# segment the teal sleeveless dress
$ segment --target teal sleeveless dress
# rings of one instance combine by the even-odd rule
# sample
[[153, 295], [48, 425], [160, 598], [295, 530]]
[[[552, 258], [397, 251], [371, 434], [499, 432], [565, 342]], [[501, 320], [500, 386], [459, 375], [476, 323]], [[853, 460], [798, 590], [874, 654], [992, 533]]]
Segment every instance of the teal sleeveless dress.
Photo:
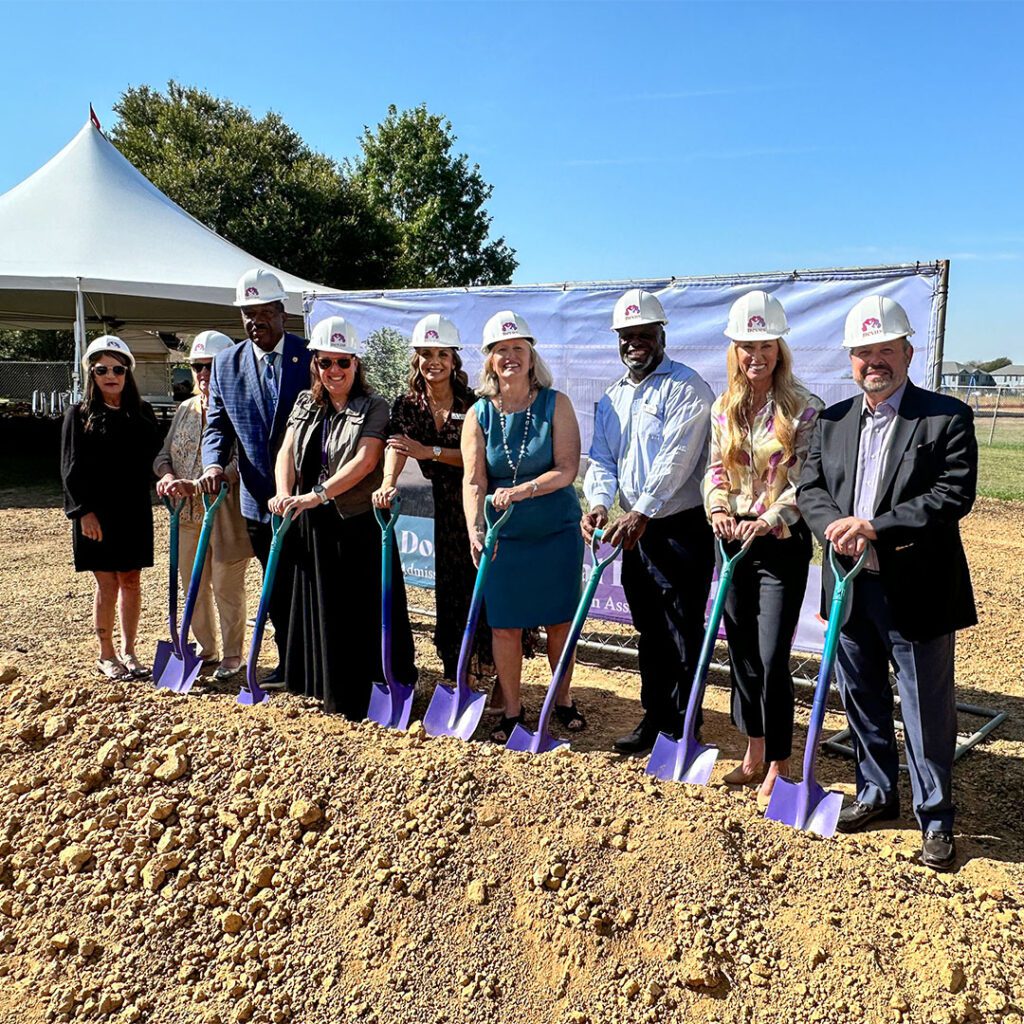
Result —
[[[566, 622], [573, 618], [580, 598], [583, 550], [580, 527], [581, 509], [575, 489], [571, 484], [560, 490], [516, 503], [499, 536], [497, 552], [484, 587], [488, 625], [499, 628], [529, 628]], [[553, 467], [552, 427], [557, 391], [544, 387], [534, 398], [525, 448], [514, 483], [527, 483]], [[500, 415], [490, 400], [481, 398], [473, 407], [485, 439], [489, 495], [500, 487], [513, 487], [513, 470], [503, 445]], [[526, 410], [506, 416], [507, 441], [513, 464], [519, 460], [527, 424]]]

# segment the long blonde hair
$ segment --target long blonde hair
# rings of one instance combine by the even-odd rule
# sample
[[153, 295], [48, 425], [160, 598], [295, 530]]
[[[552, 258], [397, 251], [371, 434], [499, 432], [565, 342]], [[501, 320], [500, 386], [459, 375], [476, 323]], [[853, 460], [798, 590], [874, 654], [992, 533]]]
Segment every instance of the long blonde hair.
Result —
[[[531, 353], [531, 366], [529, 371], [530, 385], [534, 389], [548, 388], [553, 385], [553, 376], [549, 368], [532, 343], [529, 345]], [[479, 381], [476, 392], [479, 397], [493, 397], [499, 394], [500, 389], [498, 376], [493, 368], [493, 347], [485, 359], [481, 369]]]
[[[750, 431], [753, 415], [758, 411], [750, 408], [752, 392], [750, 382], [740, 366], [737, 354], [738, 344], [732, 341], [727, 352], [727, 385], [722, 397], [721, 411], [725, 420], [721, 442], [721, 455], [723, 467], [726, 471], [738, 470], [740, 465], [738, 458]], [[779, 337], [777, 360], [772, 377], [772, 393], [775, 405], [774, 432], [783, 449], [783, 463], [793, 457], [796, 430], [794, 424], [805, 408], [811, 394], [792, 373], [792, 355], [784, 340]]]

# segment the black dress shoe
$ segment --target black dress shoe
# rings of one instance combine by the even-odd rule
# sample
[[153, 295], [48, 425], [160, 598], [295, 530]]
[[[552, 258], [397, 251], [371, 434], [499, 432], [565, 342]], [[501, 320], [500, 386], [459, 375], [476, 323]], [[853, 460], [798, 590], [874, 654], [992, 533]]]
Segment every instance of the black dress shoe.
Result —
[[948, 871], [955, 865], [956, 857], [955, 841], [952, 833], [944, 831], [926, 831], [923, 837], [921, 857], [921, 863], [925, 866], [937, 871]]
[[642, 754], [651, 750], [657, 738], [659, 729], [645, 717], [632, 732], [616, 740], [614, 744], [614, 750], [620, 753], [629, 754]]
[[843, 833], [853, 833], [859, 831], [872, 821], [877, 820], [890, 820], [897, 819], [900, 813], [898, 801], [894, 800], [882, 805], [870, 805], [856, 800], [841, 811], [837, 824], [837, 830]]
[[282, 689], [285, 685], [285, 678], [282, 665], [278, 665], [260, 682], [260, 686], [265, 689]]

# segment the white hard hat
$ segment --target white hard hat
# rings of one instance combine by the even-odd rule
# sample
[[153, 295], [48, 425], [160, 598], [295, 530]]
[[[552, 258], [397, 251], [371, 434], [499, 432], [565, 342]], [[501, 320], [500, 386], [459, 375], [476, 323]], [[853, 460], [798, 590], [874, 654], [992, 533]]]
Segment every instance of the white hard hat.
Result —
[[202, 360], [211, 360], [220, 352], [232, 347], [234, 343], [230, 337], [218, 331], [209, 330], [198, 333], [194, 338], [188, 357], [188, 362], [194, 362]]
[[237, 307], [242, 307], [286, 300], [287, 295], [279, 278], [273, 272], [260, 268], [253, 268], [244, 273], [239, 279], [236, 286], [236, 298], [233, 304]]
[[446, 348], [457, 349], [462, 348], [458, 329], [449, 319], [439, 314], [428, 314], [419, 320], [414, 327], [410, 343], [410, 348]]
[[135, 359], [127, 345], [124, 341], [113, 335], [105, 335], [95, 339], [88, 345], [83, 358], [83, 366], [87, 368], [93, 357], [106, 352], [119, 354], [128, 358], [130, 367], [134, 370], [136, 364]]
[[633, 288], [624, 293], [615, 304], [611, 329], [620, 330], [630, 327], [656, 323], [667, 324], [669, 321], [660, 302], [656, 296], [639, 288]]
[[339, 354], [346, 354], [362, 357], [363, 349], [354, 326], [342, 316], [330, 316], [316, 323], [311, 333], [311, 338], [306, 347], [312, 351], [331, 352]]
[[785, 312], [780, 301], [762, 290], [754, 290], [743, 295], [734, 302], [729, 310], [728, 323], [723, 334], [734, 341], [766, 341], [782, 338], [789, 330]]
[[915, 333], [904, 310], [900, 304], [890, 298], [878, 295], [873, 295], [860, 300], [848, 314], [845, 323], [843, 346], [850, 349], [870, 345], [889, 342], [902, 338], [908, 338]]
[[482, 337], [481, 351], [486, 355], [492, 347], [502, 341], [514, 339], [524, 339], [530, 341], [532, 345], [536, 341], [524, 317], [510, 310], [504, 310], [493, 315], [484, 326]]

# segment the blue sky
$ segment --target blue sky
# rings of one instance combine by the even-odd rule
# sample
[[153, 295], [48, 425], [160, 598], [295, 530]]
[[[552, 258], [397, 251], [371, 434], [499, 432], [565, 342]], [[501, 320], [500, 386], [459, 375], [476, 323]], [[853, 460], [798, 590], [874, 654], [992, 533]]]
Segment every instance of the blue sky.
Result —
[[1024, 5], [1013, 3], [408, 3], [26, 3], [0, 2], [6, 45], [0, 72], [0, 116], [6, 128], [0, 154], [0, 193], [13, 186], [63, 146], [84, 122], [90, 99], [106, 127], [119, 94], [129, 85], [162, 86], [172, 77], [262, 112], [274, 108], [315, 148], [339, 158], [355, 154], [363, 125], [376, 125], [392, 102], [403, 108], [420, 102], [449, 117], [463, 149], [493, 185], [494, 229], [519, 251], [518, 282], [696, 275], [952, 258], [946, 358], [1010, 357], [1024, 363], [1024, 116]]

